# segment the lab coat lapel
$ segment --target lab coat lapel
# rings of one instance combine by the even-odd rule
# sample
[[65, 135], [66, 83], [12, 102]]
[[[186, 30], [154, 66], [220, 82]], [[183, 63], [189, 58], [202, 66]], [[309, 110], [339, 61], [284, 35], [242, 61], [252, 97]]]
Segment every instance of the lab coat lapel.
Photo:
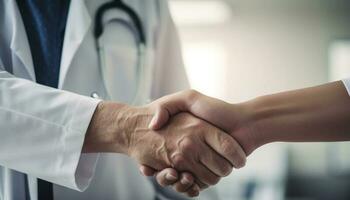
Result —
[[59, 84], [58, 88], [62, 88], [68, 71], [74, 57], [89, 29], [91, 24], [91, 17], [86, 6], [86, 2], [83, 0], [78, 0], [76, 1], [71, 1], [70, 8], [68, 16], [64, 39], [60, 68]]
[[10, 0], [12, 1], [6, 1], [9, 3], [7, 8], [12, 11], [8, 12], [11, 16], [12, 31], [12, 37], [10, 45], [12, 52], [20, 59], [28, 73], [31, 79], [31, 80], [35, 81], [35, 72], [34, 70], [32, 57], [28, 40], [22, 17], [19, 11], [17, 4], [15, 0]]

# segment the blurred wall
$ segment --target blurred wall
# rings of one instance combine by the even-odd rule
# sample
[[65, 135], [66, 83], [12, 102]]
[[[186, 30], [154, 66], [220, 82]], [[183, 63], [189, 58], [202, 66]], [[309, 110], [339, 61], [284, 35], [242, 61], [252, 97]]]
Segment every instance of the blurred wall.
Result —
[[[206, 25], [179, 25], [183, 45], [186, 64], [193, 87], [208, 94], [233, 102], [243, 101], [260, 95], [321, 84], [327, 82], [329, 77], [328, 58], [328, 49], [332, 42], [337, 39], [350, 38], [350, 1], [340, 0], [232, 0], [227, 2], [233, 12], [229, 21], [223, 23]], [[328, 165], [327, 155], [329, 144], [291, 144], [289, 148], [289, 170], [291, 174], [300, 175], [316, 175], [326, 173]], [[192, 57], [202, 57], [201, 62]], [[198, 0], [198, 5], [203, 1]]]

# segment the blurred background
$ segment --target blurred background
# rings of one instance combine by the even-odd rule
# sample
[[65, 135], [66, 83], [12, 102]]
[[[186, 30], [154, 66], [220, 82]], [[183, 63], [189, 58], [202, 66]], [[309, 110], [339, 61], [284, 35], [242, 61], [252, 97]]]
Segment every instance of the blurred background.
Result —
[[[261, 95], [320, 84], [350, 76], [350, 1], [346, 0], [190, 0], [170, 0], [171, 12], [179, 29], [187, 71], [192, 87], [206, 94], [232, 102], [239, 102]], [[350, 200], [350, 143], [344, 143], [295, 143], [291, 144], [277, 143], [264, 146], [254, 152], [249, 158], [246, 168], [238, 170], [218, 184], [217, 189], [222, 200]]]

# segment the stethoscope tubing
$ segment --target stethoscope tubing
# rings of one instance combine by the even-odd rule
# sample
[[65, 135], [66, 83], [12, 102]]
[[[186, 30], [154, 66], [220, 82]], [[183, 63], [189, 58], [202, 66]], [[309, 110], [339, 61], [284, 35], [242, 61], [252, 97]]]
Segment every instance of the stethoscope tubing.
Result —
[[[134, 34], [137, 43], [136, 45], [138, 57], [137, 66], [137, 76], [136, 91], [134, 99], [132, 101], [132, 105], [137, 105], [142, 104], [145, 97], [145, 88], [142, 88], [146, 85], [144, 80], [146, 77], [145, 72], [146, 62], [146, 40], [144, 32], [141, 21], [136, 12], [132, 10], [133, 9], [126, 5], [121, 1], [116, 0], [109, 2], [102, 5], [97, 11], [95, 19], [95, 29], [94, 31], [95, 47], [98, 54], [98, 61], [101, 72], [102, 77], [104, 86], [107, 93], [106, 98], [112, 99], [109, 93], [109, 88], [107, 88], [107, 79], [105, 76], [106, 64], [104, 59], [105, 55], [104, 49], [100, 43], [100, 38], [104, 30], [104, 26], [114, 21], [120, 21], [120, 19], [116, 20], [110, 20], [106, 23], [103, 23], [103, 16], [106, 11], [110, 9], [117, 9], [122, 11], [128, 14], [138, 34]], [[95, 93], [94, 96], [98, 96]]]

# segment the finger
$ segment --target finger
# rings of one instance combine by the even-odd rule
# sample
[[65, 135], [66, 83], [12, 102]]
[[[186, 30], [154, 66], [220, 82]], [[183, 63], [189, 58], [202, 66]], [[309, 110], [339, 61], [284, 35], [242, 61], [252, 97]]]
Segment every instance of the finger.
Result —
[[226, 133], [219, 130], [215, 130], [210, 132], [210, 131], [205, 134], [204, 133], [205, 141], [206, 143], [220, 155], [224, 158], [228, 160], [235, 168], [240, 168], [244, 166], [246, 162], [246, 155], [244, 151], [240, 145], [233, 139], [233, 137]]
[[[183, 91], [160, 98], [156, 102], [162, 109], [166, 109], [169, 115], [172, 116], [180, 112], [189, 112], [198, 117], [212, 123], [226, 131], [230, 130], [232, 122], [235, 118], [232, 104], [230, 104], [224, 101], [204, 95], [194, 90], [186, 90], [188, 91]], [[162, 126], [160, 121], [158, 126]]]
[[159, 106], [156, 110], [155, 114], [152, 119], [150, 123], [149, 124], [149, 128], [154, 129], [152, 130], [157, 130], [161, 128], [162, 126], [166, 124], [170, 117], [170, 114], [167, 109], [161, 106]]
[[[193, 173], [195, 172], [196, 179], [198, 179], [197, 184], [198, 182], [200, 186], [204, 188], [209, 185], [213, 185], [217, 184], [220, 179], [220, 177], [218, 176], [201, 163], [198, 163], [197, 165], [193, 167], [193, 171], [195, 171], [191, 173]], [[201, 184], [202, 183], [204, 184]]]
[[[213, 185], [217, 183], [219, 181], [220, 177], [219, 177], [214, 173], [203, 165], [200, 160], [200, 155], [196, 156], [197, 153], [193, 153], [190, 157], [186, 156], [185, 157], [183, 153], [176, 153], [170, 156], [173, 164], [172, 164], [175, 169], [183, 171], [187, 171], [195, 175], [196, 180], [198, 180], [203, 183], [209, 185]], [[181, 143], [183, 152], [194, 152], [197, 150], [193, 150], [191, 149], [192, 147], [191, 142], [185, 142], [188, 140], [183, 140]], [[203, 143], [205, 142], [197, 144], [197, 148], [200, 149], [200, 152], [211, 151], [205, 143]]]
[[236, 107], [231, 104], [228, 103], [221, 100], [204, 95], [200, 94], [200, 100], [194, 101], [190, 108], [190, 112], [198, 117], [207, 121], [225, 131], [228, 132], [233, 129], [232, 128], [232, 122], [237, 120], [237, 114]]
[[181, 173], [179, 181], [174, 184], [174, 188], [177, 192], [181, 192], [182, 193], [186, 192], [193, 186], [194, 182], [194, 178], [191, 174], [187, 172], [182, 172], [184, 173]]
[[178, 180], [179, 182], [178, 174], [176, 170], [172, 168], [167, 168], [159, 172], [156, 176], [156, 181], [157, 179], [158, 184], [164, 187], [175, 184]]
[[232, 171], [233, 168], [230, 162], [218, 154], [209, 147], [207, 151], [203, 151], [203, 154], [201, 154], [199, 160], [200, 158], [201, 163], [207, 167], [210, 171], [214, 173], [218, 176], [223, 177], [229, 175]]
[[154, 130], [155, 130], [159, 129], [165, 125], [171, 116], [172, 116], [180, 112], [189, 111], [190, 111], [190, 108], [193, 103], [201, 94], [193, 90], [187, 90], [189, 91], [184, 91], [180, 92], [170, 95], [164, 97], [154, 102], [155, 105], [157, 106], [156, 113], [152, 119], [148, 127]]
[[143, 174], [145, 176], [151, 176], [155, 175], [156, 171], [156, 170], [148, 166], [144, 165], [140, 165], [139, 168], [139, 169], [142, 175]]
[[195, 197], [199, 195], [200, 191], [200, 189], [198, 185], [196, 184], [195, 184], [186, 192], [187, 196], [191, 197]]

